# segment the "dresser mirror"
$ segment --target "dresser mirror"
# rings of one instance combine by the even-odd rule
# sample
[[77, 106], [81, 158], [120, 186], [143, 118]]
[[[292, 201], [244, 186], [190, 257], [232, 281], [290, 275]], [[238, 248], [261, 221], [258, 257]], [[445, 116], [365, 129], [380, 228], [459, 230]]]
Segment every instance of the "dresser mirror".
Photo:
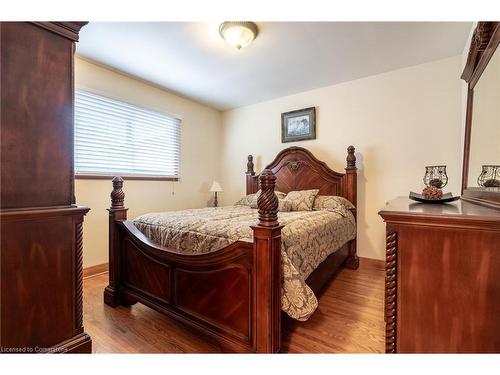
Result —
[[490, 206], [500, 206], [500, 48], [497, 48], [500, 42], [500, 22], [479, 22], [473, 34], [467, 62], [462, 77], [468, 84], [468, 91], [464, 156], [462, 188], [462, 198], [473, 202]]

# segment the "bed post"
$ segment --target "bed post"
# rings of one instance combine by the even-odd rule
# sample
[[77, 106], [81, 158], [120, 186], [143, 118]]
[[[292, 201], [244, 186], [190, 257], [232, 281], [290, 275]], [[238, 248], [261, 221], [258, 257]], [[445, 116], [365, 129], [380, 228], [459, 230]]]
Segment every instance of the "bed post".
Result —
[[125, 195], [122, 189], [123, 185], [123, 179], [119, 177], [112, 178], [113, 190], [110, 195], [111, 197], [111, 207], [108, 209], [109, 213], [109, 285], [105, 288], [104, 295], [104, 302], [108, 305], [115, 307], [122, 303], [119, 292], [121, 277], [120, 263], [121, 247], [120, 238], [118, 234], [119, 229], [118, 224], [127, 219], [127, 208], [124, 207], [124, 201]]
[[282, 227], [278, 222], [278, 199], [274, 191], [276, 181], [276, 177], [271, 170], [267, 169], [261, 173], [259, 179], [262, 192], [257, 201], [259, 212], [259, 222], [252, 227], [254, 234], [254, 266], [256, 271], [254, 279], [254, 286], [255, 326], [254, 331], [256, 353], [279, 353], [281, 341], [281, 234]]
[[253, 157], [252, 155], [248, 155], [247, 162], [246, 181], [246, 194], [252, 194], [257, 192], [258, 188], [256, 185], [257, 184], [257, 180], [255, 176]]
[[[345, 170], [346, 171], [345, 182], [346, 195], [347, 199], [357, 207], [357, 172], [355, 150], [354, 146], [350, 145], [347, 149], [348, 154], [346, 159], [347, 163]], [[356, 239], [349, 242], [349, 254], [344, 264], [345, 267], [353, 269], [357, 269], [359, 266], [359, 259], [357, 255], [357, 248]], [[353, 211], [354, 215], [356, 219], [356, 211]]]

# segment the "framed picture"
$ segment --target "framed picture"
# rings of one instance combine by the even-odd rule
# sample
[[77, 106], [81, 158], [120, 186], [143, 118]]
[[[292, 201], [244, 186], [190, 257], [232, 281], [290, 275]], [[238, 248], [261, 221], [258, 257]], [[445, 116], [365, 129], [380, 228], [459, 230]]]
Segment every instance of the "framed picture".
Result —
[[287, 112], [281, 114], [282, 138], [282, 143], [289, 142], [313, 139], [317, 138], [316, 137], [315, 107], [312, 107], [303, 109]]

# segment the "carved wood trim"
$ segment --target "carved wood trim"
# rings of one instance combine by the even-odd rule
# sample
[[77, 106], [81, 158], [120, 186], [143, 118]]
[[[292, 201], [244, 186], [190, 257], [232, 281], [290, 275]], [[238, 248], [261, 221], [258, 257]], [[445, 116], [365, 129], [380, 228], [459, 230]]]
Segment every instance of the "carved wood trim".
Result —
[[356, 164], [355, 147], [351, 145], [347, 148], [348, 154], [346, 160], [347, 164], [346, 166], [346, 170], [357, 169], [356, 166]]
[[249, 175], [253, 176], [255, 175], [254, 168], [253, 157], [252, 155], [248, 155], [247, 160], [247, 169], [246, 174]]
[[388, 232], [386, 238], [386, 268], [385, 291], [385, 310], [384, 319], [386, 323], [386, 353], [396, 353], [397, 351], [396, 339], [397, 319], [397, 232]]
[[468, 83], [471, 82], [473, 76], [475, 76], [477, 68], [490, 41], [499, 22], [486, 22], [482, 21], [478, 22], [477, 26], [473, 33], [466, 63], [461, 78]]
[[124, 207], [124, 201], [125, 195], [122, 189], [123, 185], [123, 178], [117, 176], [112, 179], [112, 181], [113, 189], [110, 195], [111, 199], [111, 209], [123, 209]]
[[472, 76], [470, 78], [469, 84], [470, 88], [474, 88], [485, 69], [498, 46], [500, 39], [500, 22], [486, 22], [481, 24], [490, 24], [487, 26], [483, 26], [487, 28], [487, 29], [483, 31], [484, 35], [479, 43], [481, 43], [478, 50], [478, 58], [476, 62]]
[[288, 167], [292, 170], [298, 170], [303, 164], [304, 163], [299, 160], [288, 161]]
[[259, 219], [258, 225], [264, 227], [273, 227], [278, 226], [278, 210], [279, 202], [274, 190], [275, 189], [276, 177], [270, 169], [265, 169], [259, 177], [261, 189], [261, 193], [258, 198], [257, 203], [258, 207]]
[[78, 333], [83, 332], [83, 221], [81, 221], [76, 223], [76, 232], [75, 238], [76, 242], [75, 251], [75, 258], [76, 262], [75, 267], [76, 284], [75, 293], [75, 328]]

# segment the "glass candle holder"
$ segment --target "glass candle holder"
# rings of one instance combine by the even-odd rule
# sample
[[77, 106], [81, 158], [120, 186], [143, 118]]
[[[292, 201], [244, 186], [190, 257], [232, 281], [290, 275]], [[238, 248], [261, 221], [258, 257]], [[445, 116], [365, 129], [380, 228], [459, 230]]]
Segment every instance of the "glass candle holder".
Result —
[[500, 165], [483, 165], [481, 172], [477, 180], [478, 186], [490, 188], [500, 188]]
[[426, 166], [425, 174], [423, 180], [424, 184], [428, 187], [435, 187], [441, 189], [448, 184], [448, 177], [446, 171], [446, 165], [441, 165], [439, 166]]

